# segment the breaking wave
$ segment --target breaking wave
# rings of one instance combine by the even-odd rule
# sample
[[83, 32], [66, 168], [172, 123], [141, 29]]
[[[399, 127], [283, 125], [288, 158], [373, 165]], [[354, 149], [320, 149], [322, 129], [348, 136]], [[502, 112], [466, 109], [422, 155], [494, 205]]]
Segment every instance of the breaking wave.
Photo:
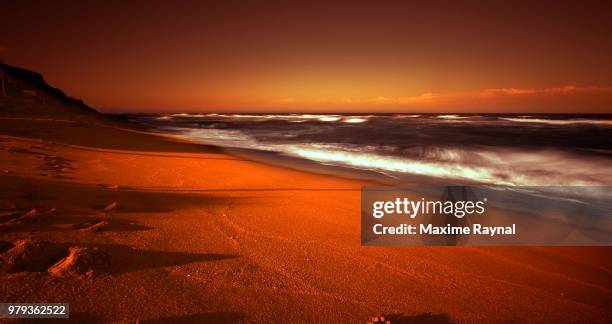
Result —
[[204, 142], [221, 146], [274, 152], [327, 165], [374, 171], [399, 179], [413, 175], [453, 181], [508, 185], [610, 185], [612, 181], [610, 139], [612, 135], [612, 122], [608, 116], [583, 116], [535, 115], [526, 116], [435, 114], [347, 115], [339, 114], [192, 114], [183, 113], [139, 117], [155, 126]]

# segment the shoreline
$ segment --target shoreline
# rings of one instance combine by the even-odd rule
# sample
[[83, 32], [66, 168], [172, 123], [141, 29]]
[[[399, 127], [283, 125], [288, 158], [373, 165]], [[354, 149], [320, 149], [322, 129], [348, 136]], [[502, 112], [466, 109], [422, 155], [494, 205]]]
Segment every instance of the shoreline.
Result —
[[[150, 115], [133, 115], [130, 120], [193, 141], [218, 145], [235, 154], [244, 154], [260, 161], [292, 165], [306, 169], [315, 167], [325, 173], [338, 173], [345, 177], [361, 177], [394, 184], [409, 183], [470, 184], [539, 185], [543, 184], [588, 185], [607, 185], [610, 181], [610, 174], [604, 170], [611, 157], [605, 141], [612, 128], [607, 127], [610, 119], [557, 119], [553, 116], [510, 118], [487, 114], [477, 116], [411, 115], [359, 115], [340, 117], [336, 115], [294, 115], [180, 114], [154, 114]], [[527, 134], [541, 134], [535, 140]]]

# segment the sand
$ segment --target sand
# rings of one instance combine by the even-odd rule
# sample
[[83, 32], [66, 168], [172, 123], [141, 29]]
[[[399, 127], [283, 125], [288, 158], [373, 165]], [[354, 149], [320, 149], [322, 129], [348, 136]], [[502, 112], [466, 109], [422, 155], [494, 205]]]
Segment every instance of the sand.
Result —
[[189, 143], [109, 124], [74, 122], [67, 120], [13, 120], [0, 117], [0, 252], [7, 256], [23, 239], [55, 252], [36, 256], [33, 266], [4, 272], [0, 276], [0, 302], [70, 302], [71, 319], [92, 322], [124, 321], [157, 322], [306, 322], [363, 323], [379, 315], [398, 323], [434, 323], [486, 321], [605, 322], [612, 321], [612, 249], [589, 247], [508, 247], [486, 248], [456, 247], [361, 247], [359, 231], [360, 188], [368, 182], [304, 172], [258, 163], [227, 154], [218, 148]]

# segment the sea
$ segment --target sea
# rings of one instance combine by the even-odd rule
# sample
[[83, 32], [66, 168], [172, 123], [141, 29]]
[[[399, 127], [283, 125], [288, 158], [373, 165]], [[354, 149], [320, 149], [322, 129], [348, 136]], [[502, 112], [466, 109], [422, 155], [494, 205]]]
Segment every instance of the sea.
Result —
[[305, 166], [329, 173], [339, 172], [344, 176], [371, 178], [393, 184], [412, 183], [476, 184], [514, 186], [612, 186], [612, 115], [514, 114], [317, 114], [303, 113], [281, 114], [197, 113], [173, 113], [169, 114], [145, 114], [129, 115], [130, 119], [158, 130], [195, 141], [219, 146], [235, 154], [287, 166]]
[[[520, 223], [520, 233], [510, 243], [528, 245], [612, 245], [612, 115], [509, 114], [301, 114], [174, 113], [130, 115], [129, 119], [168, 134], [199, 143], [216, 145], [232, 155], [275, 165], [348, 178], [365, 179], [370, 185], [362, 188], [362, 201], [377, 190], [395, 190], [444, 199], [487, 201], [488, 217], [480, 219], [496, 224], [505, 223], [503, 216], [490, 210], [505, 210], [521, 217], [512, 220]], [[362, 219], [370, 219], [367, 206], [362, 206]]]

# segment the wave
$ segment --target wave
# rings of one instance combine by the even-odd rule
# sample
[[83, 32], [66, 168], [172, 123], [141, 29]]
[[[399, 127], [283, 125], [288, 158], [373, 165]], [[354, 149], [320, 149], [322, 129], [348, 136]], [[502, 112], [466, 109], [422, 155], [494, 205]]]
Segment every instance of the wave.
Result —
[[[181, 133], [204, 142], [226, 147], [243, 148], [277, 152], [294, 157], [306, 159], [323, 164], [347, 167], [398, 175], [414, 175], [453, 180], [490, 184], [515, 186], [538, 185], [606, 185], [612, 183], [612, 177], [606, 171], [610, 161], [603, 158], [583, 159], [579, 156], [556, 150], [529, 150], [490, 148], [473, 149], [432, 147], [401, 151], [399, 155], [391, 155], [397, 153], [394, 147], [383, 147], [375, 145], [363, 145], [331, 143], [296, 143], [270, 142], [264, 143], [238, 130], [204, 129], [186, 129]], [[289, 139], [293, 134], [286, 134]]]
[[489, 184], [515, 185], [612, 185], [612, 173], [609, 167], [612, 156], [609, 141], [612, 131], [612, 119], [605, 115], [520, 115], [398, 114], [380, 115], [296, 113], [290, 114], [273, 113], [269, 114], [221, 113], [201, 114], [180, 113], [176, 114], [148, 115], [140, 117], [153, 126], [211, 144], [222, 146], [276, 152], [292, 157], [314, 161], [320, 164], [370, 170], [408, 181], [415, 175], [449, 180], [449, 182], [473, 182]]
[[198, 114], [180, 113], [176, 113], [178, 114], [173, 114], [169, 116], [172, 117], [177, 117], [194, 118], [201, 118], [209, 116], [209, 114]]
[[605, 120], [583, 119], [567, 119], [563, 120], [559, 119], [552, 119], [530, 118], [525, 117], [519, 118], [502, 117], [499, 119], [503, 120], [520, 123], [534, 123], [556, 125], [573, 125], [577, 124], [596, 125], [612, 126], [612, 120]]
[[367, 121], [369, 119], [365, 118], [355, 117], [349, 117], [351, 118], [346, 118], [342, 119], [342, 122], [349, 123], [362, 123]]
[[422, 116], [421, 114], [417, 114], [407, 115], [399, 114], [400, 115], [395, 115], [392, 117], [396, 119], [409, 118], [418, 118]]
[[[293, 122], [302, 122], [312, 120], [324, 122], [335, 122], [340, 121], [346, 123], [362, 123], [368, 121], [372, 115], [362, 115], [356, 116], [333, 114], [216, 114], [218, 113], [205, 114], [175, 113], [177, 114], [164, 115], [155, 118], [158, 120], [171, 120], [176, 118], [199, 119], [213, 118], [230, 120], [235, 119], [244, 119], [257, 121], [270, 120], [279, 120]], [[417, 117], [421, 115], [416, 115], [412, 117]]]
[[600, 172], [596, 170], [605, 170], [608, 161], [586, 161], [555, 151], [540, 152], [496, 150], [469, 151], [458, 149], [440, 149], [435, 153], [427, 154], [427, 158], [417, 157], [417, 158], [380, 155], [371, 153], [350, 151], [340, 147], [321, 146], [316, 144], [307, 145], [290, 145], [284, 149], [288, 154], [324, 163], [385, 172], [395, 172], [399, 173], [499, 185], [521, 186], [530, 185], [575, 185], [580, 186], [610, 184], [612, 179], [604, 172]]
[[444, 119], [463, 119], [468, 118], [467, 116], [453, 115], [438, 115], [437, 118]]

